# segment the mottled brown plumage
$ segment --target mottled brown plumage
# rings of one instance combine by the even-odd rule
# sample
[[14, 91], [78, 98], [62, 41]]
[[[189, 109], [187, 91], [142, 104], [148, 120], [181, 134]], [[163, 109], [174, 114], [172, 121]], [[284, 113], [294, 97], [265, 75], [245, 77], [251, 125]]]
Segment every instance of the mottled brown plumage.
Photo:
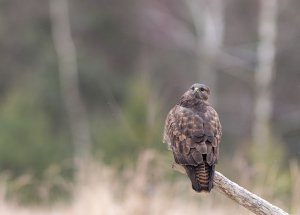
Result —
[[205, 191], [210, 192], [213, 186], [214, 169], [219, 157], [219, 146], [221, 135], [221, 126], [217, 112], [210, 106], [207, 100], [210, 93], [209, 88], [205, 85], [196, 83], [189, 88], [182, 96], [179, 101], [170, 111], [166, 119], [165, 125], [163, 142], [166, 143], [173, 152], [175, 162], [183, 166], [185, 169], [192, 183], [193, 189], [198, 192]]

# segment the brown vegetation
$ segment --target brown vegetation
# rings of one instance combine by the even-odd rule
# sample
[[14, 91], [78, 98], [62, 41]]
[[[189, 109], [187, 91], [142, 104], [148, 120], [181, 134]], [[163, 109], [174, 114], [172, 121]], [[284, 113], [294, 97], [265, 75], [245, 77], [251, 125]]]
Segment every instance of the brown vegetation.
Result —
[[[233, 202], [214, 190], [209, 194], [199, 194], [191, 190], [190, 183], [185, 176], [179, 177], [170, 183], [165, 179], [169, 177], [171, 173], [163, 170], [168, 162], [163, 157], [159, 156], [153, 151], [146, 151], [140, 155], [138, 165], [134, 168], [123, 170], [122, 173], [109, 167], [92, 163], [89, 166], [84, 172], [80, 173], [78, 183], [74, 190], [74, 196], [72, 201], [65, 205], [56, 205], [44, 207], [24, 208], [13, 203], [9, 203], [5, 200], [4, 196], [5, 183], [1, 184], [1, 191], [0, 213], [3, 215], [14, 215], [12, 214], [25, 215], [29, 214], [36, 215], [40, 214], [47, 215], [55, 214], [76, 215], [90, 214], [88, 215], [108, 214], [199, 214], [200, 211], [205, 214], [214, 214], [218, 215], [225, 214], [251, 214], [250, 212]], [[295, 189], [300, 186], [300, 170], [296, 163], [292, 163], [290, 172], [294, 181]], [[300, 210], [297, 199], [299, 199], [299, 189], [293, 191], [293, 198], [291, 204], [291, 210], [292, 214], [298, 214]], [[276, 195], [271, 196], [266, 194], [264, 189], [256, 190], [264, 196], [282, 206], [284, 203], [280, 198], [276, 198]], [[272, 184], [275, 181], [269, 181], [268, 184]], [[251, 187], [250, 184], [245, 187]]]

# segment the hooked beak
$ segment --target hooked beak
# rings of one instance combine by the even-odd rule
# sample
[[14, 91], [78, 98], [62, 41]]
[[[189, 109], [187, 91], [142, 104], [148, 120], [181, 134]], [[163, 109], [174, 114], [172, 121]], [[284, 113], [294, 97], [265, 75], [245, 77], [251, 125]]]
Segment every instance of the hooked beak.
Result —
[[194, 89], [194, 94], [196, 98], [200, 98], [200, 89], [196, 87]]

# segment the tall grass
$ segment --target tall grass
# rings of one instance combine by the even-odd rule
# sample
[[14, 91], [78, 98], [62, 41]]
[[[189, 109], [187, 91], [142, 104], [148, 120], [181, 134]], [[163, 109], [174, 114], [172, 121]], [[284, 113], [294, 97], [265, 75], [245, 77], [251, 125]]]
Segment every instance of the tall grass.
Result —
[[[192, 191], [189, 180], [184, 175], [180, 176], [174, 180], [170, 180], [170, 173], [166, 172], [166, 165], [171, 164], [153, 151], [146, 151], [139, 156], [136, 166], [129, 168], [120, 172], [115, 169], [97, 164], [91, 163], [83, 172], [79, 173], [78, 182], [73, 191], [73, 199], [68, 203], [45, 207], [23, 207], [13, 202], [7, 202], [5, 199], [5, 181], [3, 178], [0, 188], [0, 214], [3, 215], [67, 215], [96, 215], [103, 214], [107, 215], [112, 214], [173, 214], [214, 214], [218, 215], [225, 214], [251, 214], [250, 212], [226, 198], [214, 190], [209, 194], [198, 194]], [[290, 168], [294, 186], [295, 185], [292, 196], [293, 206], [291, 210], [294, 214], [299, 214], [299, 190], [294, 190], [299, 188], [300, 184], [299, 180], [300, 176], [299, 166], [296, 162], [292, 162]]]

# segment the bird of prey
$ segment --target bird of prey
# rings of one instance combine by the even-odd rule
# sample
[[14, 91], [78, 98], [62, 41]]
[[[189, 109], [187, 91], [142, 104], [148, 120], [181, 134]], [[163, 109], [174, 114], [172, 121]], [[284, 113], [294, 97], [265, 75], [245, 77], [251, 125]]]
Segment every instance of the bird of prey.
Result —
[[203, 84], [195, 83], [182, 95], [178, 103], [171, 109], [166, 118], [164, 131], [163, 142], [167, 144], [172, 151], [176, 163], [184, 167], [187, 174], [191, 181], [193, 189], [198, 192], [210, 192], [213, 186], [214, 169], [219, 157], [219, 146], [222, 133], [221, 130], [221, 126], [217, 112], [212, 108], [208, 102], [208, 98], [210, 94], [210, 88]]

